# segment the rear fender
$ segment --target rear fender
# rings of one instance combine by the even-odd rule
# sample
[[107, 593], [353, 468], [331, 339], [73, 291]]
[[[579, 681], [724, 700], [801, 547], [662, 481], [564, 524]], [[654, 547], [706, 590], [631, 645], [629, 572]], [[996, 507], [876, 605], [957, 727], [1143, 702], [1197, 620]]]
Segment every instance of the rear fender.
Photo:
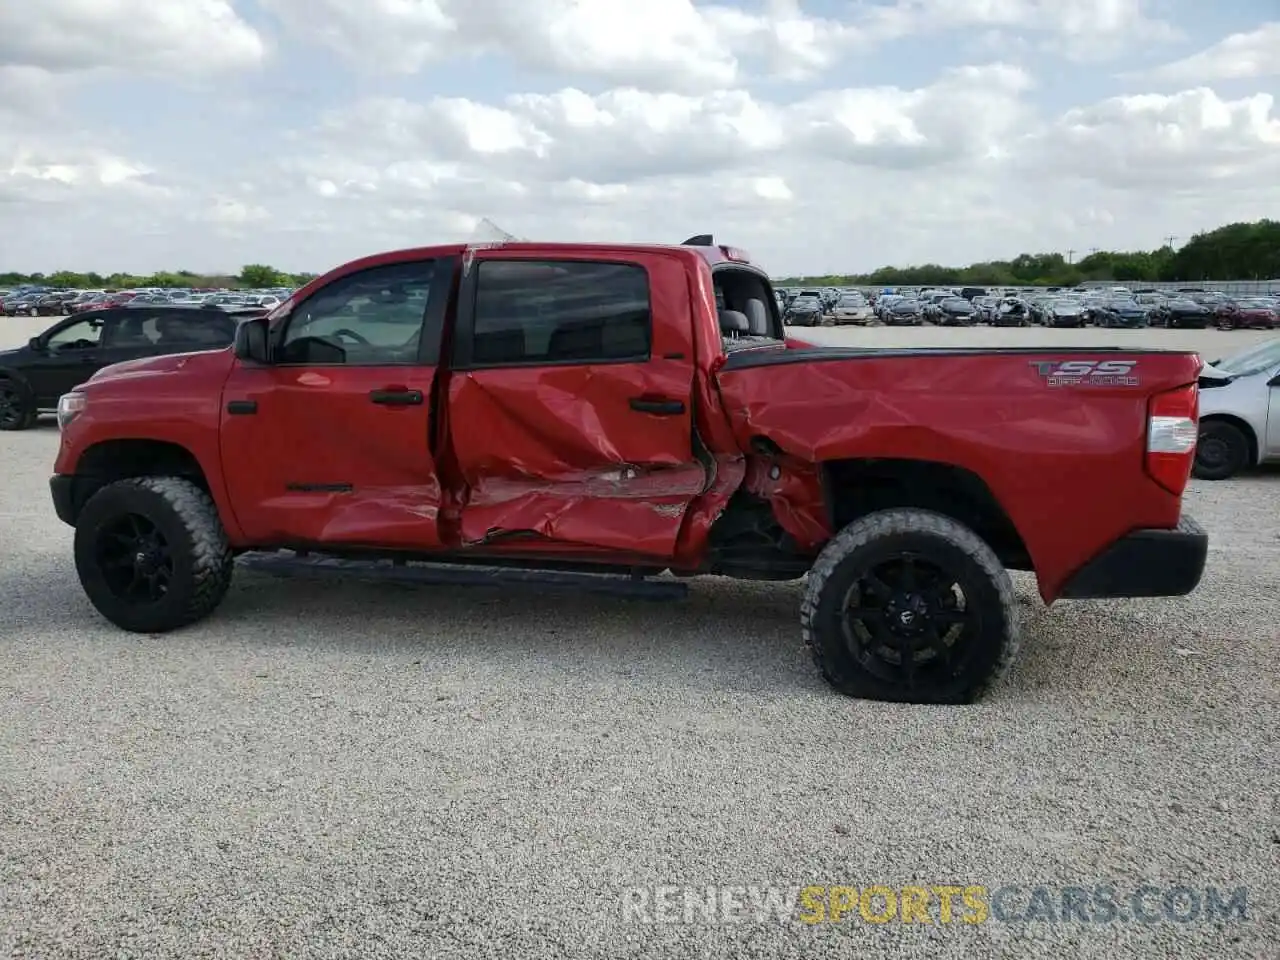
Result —
[[[780, 465], [796, 464], [794, 482], [807, 491], [788, 498], [787, 512], [803, 515], [807, 527], [825, 515], [818, 465], [838, 461], [928, 461], [978, 477], [1022, 538], [1046, 603], [1056, 597], [1067, 579], [1109, 544], [1137, 528], [1171, 529], [1178, 523], [1181, 499], [1163, 490], [1144, 471], [1148, 399], [1153, 393], [1194, 381], [1200, 365], [1194, 355], [1080, 350], [992, 351], [912, 351], [794, 350], [770, 357], [733, 359], [716, 374], [740, 444], [747, 449], [776, 449]], [[1057, 387], [1038, 372], [1044, 362], [1064, 363], [1067, 356], [1081, 360], [1138, 359], [1140, 383]]]

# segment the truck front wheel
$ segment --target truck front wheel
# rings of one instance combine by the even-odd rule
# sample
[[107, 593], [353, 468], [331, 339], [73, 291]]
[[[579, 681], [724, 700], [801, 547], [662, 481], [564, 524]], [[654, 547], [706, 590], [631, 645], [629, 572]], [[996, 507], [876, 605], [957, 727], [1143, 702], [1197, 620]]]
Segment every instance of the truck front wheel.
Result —
[[194, 623], [211, 613], [224, 598], [232, 579], [233, 561], [227, 538], [216, 509], [208, 494], [190, 481], [175, 477], [139, 477], [114, 482], [97, 491], [85, 505], [76, 523], [74, 549], [76, 568], [84, 590], [94, 607], [113, 624], [131, 632], [162, 633]]
[[869, 514], [848, 525], [827, 544], [810, 572], [801, 612], [802, 633], [824, 678], [841, 693], [863, 699], [922, 704], [960, 704], [974, 701], [1014, 662], [1019, 640], [1011, 579], [989, 546], [969, 528], [942, 514], [920, 509], [890, 509]]

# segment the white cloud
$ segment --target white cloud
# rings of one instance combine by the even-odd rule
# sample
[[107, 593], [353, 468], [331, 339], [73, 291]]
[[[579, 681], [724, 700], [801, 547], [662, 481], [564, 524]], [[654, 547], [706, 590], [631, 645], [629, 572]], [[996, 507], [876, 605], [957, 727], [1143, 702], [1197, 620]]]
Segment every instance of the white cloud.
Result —
[[373, 70], [412, 74], [425, 66], [469, 54], [492, 53], [541, 72], [587, 76], [620, 86], [683, 92], [730, 86], [760, 74], [798, 81], [823, 73], [845, 58], [883, 43], [917, 35], [972, 28], [1030, 31], [1074, 58], [1094, 59], [1113, 55], [1130, 43], [1167, 39], [1176, 32], [1167, 24], [1143, 14], [1143, 0], [899, 0], [891, 4], [855, 4], [847, 22], [807, 14], [800, 0], [765, 0], [745, 6], [677, 0], [622, 3], [617, 0], [363, 0], [258, 0], [294, 30]]
[[36, 68], [60, 73], [81, 72], [105, 67], [134, 72], [173, 72], [181, 74], [253, 66], [262, 60], [266, 50], [263, 38], [238, 15], [228, 0], [40, 0], [28, 3], [16, 2], [0, 3], [0, 65]]
[[986, 153], [986, 140], [1006, 134], [1025, 114], [1019, 96], [1031, 85], [1026, 73], [1001, 64], [948, 71], [935, 85], [912, 90], [882, 87], [826, 91], [789, 103], [761, 102], [745, 89], [702, 94], [650, 93], [628, 87], [593, 95], [571, 88], [548, 94], [514, 95], [498, 106], [457, 99], [439, 99], [420, 104], [401, 100], [370, 100], [330, 114], [321, 124], [316, 158], [333, 157], [332, 172], [317, 158], [311, 176], [326, 182], [368, 184], [388, 172], [386, 157], [413, 156], [430, 160], [433, 185], [458, 176], [458, 165], [480, 165], [503, 180], [574, 181], [611, 184], [721, 170], [747, 170], [790, 157], [819, 157], [868, 166], [930, 166]]
[[960, 29], [979, 29], [1022, 37], [1031, 34], [1042, 38], [1048, 47], [1077, 60], [1096, 60], [1114, 56], [1134, 44], [1168, 41], [1181, 34], [1171, 23], [1146, 15], [1144, 0], [977, 0], [900, 0], [888, 6], [870, 6], [864, 26], [870, 35], [881, 41], [928, 33], [950, 33]]
[[1216, 81], [1280, 76], [1280, 22], [1270, 22], [1251, 31], [1235, 33], [1195, 54], [1144, 72], [1128, 75], [1151, 82], [1187, 85], [1209, 83]]
[[1116, 97], [1089, 107], [1072, 109], [1037, 136], [1023, 158], [1029, 172], [1091, 181], [1101, 185], [1135, 192], [1196, 195], [1209, 199], [1227, 189], [1256, 193], [1265, 205], [1280, 180], [1280, 117], [1275, 112], [1275, 99], [1268, 93], [1227, 101], [1206, 87], [1168, 95], [1152, 94]]
[[266, 207], [230, 197], [218, 197], [200, 212], [198, 219], [226, 226], [239, 226], [264, 221], [270, 218]]
[[394, 73], [412, 73], [427, 65], [468, 54], [495, 53], [538, 70], [595, 76], [616, 83], [686, 90], [734, 82], [738, 62], [709, 26], [704, 14], [689, 0], [651, 0], [643, 4], [618, 3], [614, 0], [425, 0], [366, 0], [358, 4], [343, 0], [259, 0], [294, 30], [368, 67]]
[[[335, 57], [259, 34], [242, 18], [246, 0], [42, 0], [26, 12], [29, 30], [0, 29], [0, 269], [233, 269], [250, 261], [315, 271], [376, 250], [469, 238], [483, 217], [527, 238], [672, 241], [705, 231], [750, 250], [778, 272], [868, 269], [886, 262], [961, 262], [1038, 250], [1159, 244], [1163, 237], [1280, 213], [1280, 120], [1264, 83], [1247, 90], [1238, 81], [1269, 69], [1236, 40], [1227, 64], [1159, 68], [1172, 87], [1119, 88], [1112, 73], [1076, 61], [1134, 49], [1149, 59], [1155, 42], [1175, 32], [1135, 0], [1083, 0], [1071, 6], [1030, 0], [882, 0], [819, 17], [795, 0], [659, 0], [640, 6], [582, 0], [368, 0], [257, 0], [279, 13], [281, 29], [344, 53]], [[182, 77], [231, 66], [237, 94], [256, 110], [172, 137], [147, 123], [147, 105], [83, 113], [70, 93], [88, 77], [124, 78], [159, 102], [180, 60]], [[187, 110], [216, 112], [213, 93], [187, 88]], [[283, 59], [275, 72], [251, 71], [269, 45]], [[1215, 91], [1206, 72], [1238, 83]], [[432, 63], [444, 68], [426, 79], [410, 75]]]

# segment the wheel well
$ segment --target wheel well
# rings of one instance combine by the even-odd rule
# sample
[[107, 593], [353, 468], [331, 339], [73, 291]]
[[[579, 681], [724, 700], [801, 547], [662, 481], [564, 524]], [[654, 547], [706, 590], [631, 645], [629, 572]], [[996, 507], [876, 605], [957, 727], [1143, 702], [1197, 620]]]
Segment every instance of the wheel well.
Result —
[[1024, 542], [1012, 521], [984, 480], [969, 470], [946, 463], [905, 459], [856, 459], [826, 462], [823, 466], [827, 505], [832, 528], [838, 531], [860, 517], [879, 510], [906, 507], [934, 510], [965, 524], [988, 544], [1008, 569], [1032, 570], [1032, 562]]
[[1232, 425], [1242, 432], [1248, 443], [1250, 465], [1257, 464], [1259, 455], [1258, 440], [1252, 427], [1245, 421], [1238, 417], [1228, 414], [1212, 414], [1202, 417], [1200, 421], [1201, 425], [1213, 422], [1222, 422]]
[[100, 442], [86, 449], [77, 462], [74, 510], [78, 514], [79, 510], [97, 490], [115, 481], [142, 476], [178, 476], [189, 480], [209, 493], [208, 481], [196, 457], [185, 448], [177, 444], [163, 441], [140, 439], [120, 439]]

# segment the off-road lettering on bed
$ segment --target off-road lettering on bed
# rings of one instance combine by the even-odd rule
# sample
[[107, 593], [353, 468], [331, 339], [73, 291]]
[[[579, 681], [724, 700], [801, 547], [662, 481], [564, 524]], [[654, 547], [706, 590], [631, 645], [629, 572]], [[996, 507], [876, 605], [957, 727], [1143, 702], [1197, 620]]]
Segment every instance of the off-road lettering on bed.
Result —
[[1050, 386], [1113, 386], [1136, 387], [1141, 385], [1138, 370], [1139, 363], [1135, 360], [1104, 360], [1098, 361], [1076, 360], [1037, 360], [1030, 363]]
[[954, 704], [974, 699], [1011, 664], [1020, 643], [1009, 571], [1032, 571], [1043, 599], [1181, 595], [1197, 587], [1208, 538], [1181, 510], [1196, 444], [1199, 359], [1192, 353], [1127, 350], [825, 349], [787, 338], [768, 276], [742, 252], [701, 236], [680, 245], [496, 243], [402, 250], [349, 263], [310, 283], [266, 317], [240, 323], [232, 348], [145, 359], [108, 367], [61, 398], [62, 441], [51, 484], [57, 515], [75, 527], [75, 562], [87, 596], [102, 614], [125, 630], [162, 633], [211, 615], [228, 590], [236, 567], [449, 582], [543, 581], [579, 589], [671, 596], [698, 575], [804, 581], [799, 626], [825, 679], [848, 696]]

